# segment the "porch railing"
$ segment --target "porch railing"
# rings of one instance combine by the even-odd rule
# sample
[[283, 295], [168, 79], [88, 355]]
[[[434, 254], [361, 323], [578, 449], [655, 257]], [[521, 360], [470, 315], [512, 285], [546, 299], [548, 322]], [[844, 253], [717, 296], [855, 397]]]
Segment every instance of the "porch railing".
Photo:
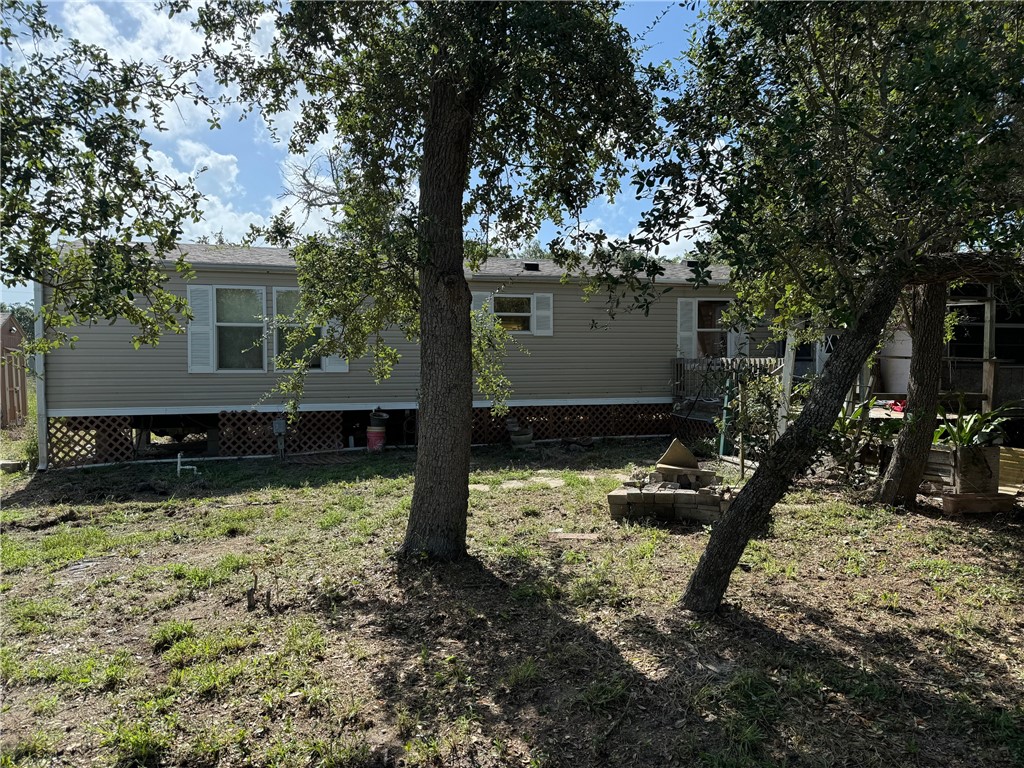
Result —
[[724, 394], [726, 380], [731, 376], [757, 377], [781, 374], [783, 362], [781, 358], [767, 357], [752, 357], [718, 358], [708, 357], [706, 358], [675, 358], [673, 362], [673, 396], [680, 399], [687, 398], [718, 399]]

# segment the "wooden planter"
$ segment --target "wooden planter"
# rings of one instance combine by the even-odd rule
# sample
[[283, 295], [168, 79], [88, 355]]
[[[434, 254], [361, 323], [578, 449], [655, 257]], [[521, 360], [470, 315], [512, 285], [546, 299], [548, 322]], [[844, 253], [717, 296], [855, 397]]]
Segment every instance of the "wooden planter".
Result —
[[925, 480], [938, 481], [951, 486], [955, 494], [984, 494], [997, 493], [999, 488], [999, 446], [937, 446], [933, 445], [929, 455]]
[[961, 446], [953, 450], [953, 476], [955, 493], [978, 493], [983, 494], [998, 493], [999, 481], [999, 446]]

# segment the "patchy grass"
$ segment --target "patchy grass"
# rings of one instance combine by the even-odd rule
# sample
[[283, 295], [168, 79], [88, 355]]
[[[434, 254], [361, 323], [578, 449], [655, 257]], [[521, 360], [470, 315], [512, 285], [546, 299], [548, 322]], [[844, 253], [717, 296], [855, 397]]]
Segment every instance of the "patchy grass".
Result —
[[394, 561], [411, 501], [414, 456], [401, 452], [304, 467], [268, 461], [206, 464], [201, 478], [177, 479], [167, 468], [148, 466], [64, 472], [10, 480], [3, 500], [0, 677], [5, 689], [0, 765], [243, 766], [759, 766], [803, 765], [1012, 766], [1024, 762], [1024, 535], [1020, 515], [961, 519], [901, 514], [803, 483], [780, 504], [769, 536], [751, 542], [732, 581], [726, 608], [714, 619], [686, 614], [677, 605], [709, 535], [704, 526], [619, 524], [609, 520], [603, 496], [636, 467], [650, 465], [664, 447], [657, 441], [608, 442], [589, 452], [569, 454], [551, 446], [526, 454], [497, 449], [475, 453], [469, 521], [470, 562], [452, 566]]

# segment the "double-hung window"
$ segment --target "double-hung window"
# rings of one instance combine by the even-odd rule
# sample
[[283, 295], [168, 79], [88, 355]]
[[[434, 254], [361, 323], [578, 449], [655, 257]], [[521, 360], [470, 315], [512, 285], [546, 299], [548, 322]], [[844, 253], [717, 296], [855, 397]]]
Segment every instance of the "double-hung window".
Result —
[[264, 317], [266, 304], [265, 291], [262, 287], [225, 287], [215, 286], [214, 290], [216, 371], [266, 371], [266, 359], [264, 342], [265, 328]]
[[[188, 371], [194, 374], [267, 372], [268, 349], [266, 319], [266, 289], [261, 286], [228, 286], [190, 285], [186, 291], [192, 316], [188, 325]], [[275, 288], [273, 295], [273, 314], [279, 318], [273, 340], [273, 352], [275, 356], [288, 351], [287, 344], [288, 331], [300, 325], [294, 321], [299, 295], [298, 288]], [[312, 357], [308, 368], [330, 372], [346, 372], [350, 369], [346, 360], [336, 355]], [[322, 335], [322, 329], [317, 329], [316, 334], [308, 339], [300, 348], [290, 351], [291, 360], [298, 360]]]
[[732, 330], [722, 320], [722, 315], [730, 306], [730, 300], [678, 298], [677, 303], [677, 356], [688, 359], [708, 357], [732, 357], [748, 354], [747, 334], [741, 330]]
[[519, 294], [492, 294], [485, 292], [473, 292], [473, 309], [480, 309], [487, 306], [505, 330], [514, 334], [529, 334], [537, 336], [553, 336], [553, 294], [547, 293]]
[[187, 297], [192, 316], [188, 325], [188, 372], [195, 373], [235, 372], [243, 373], [262, 372], [266, 370], [265, 327], [264, 317], [266, 302], [265, 289], [261, 287], [190, 285], [187, 290]]
[[[316, 328], [313, 334], [304, 339], [299, 346], [289, 349], [288, 334], [301, 325], [296, 319], [299, 297], [299, 290], [290, 288], [274, 288], [274, 308], [276, 332], [275, 337], [275, 367], [280, 363], [279, 357], [287, 352], [289, 356], [289, 363], [280, 366], [277, 370], [286, 370], [292, 368], [291, 362], [303, 359], [310, 348], [320, 340], [322, 333], [322, 328]], [[312, 370], [323, 370], [323, 359], [317, 355], [307, 359], [307, 369]]]
[[528, 295], [517, 295], [513, 296], [497, 295], [492, 298], [492, 310], [499, 322], [507, 331], [512, 332], [532, 333], [533, 297]]

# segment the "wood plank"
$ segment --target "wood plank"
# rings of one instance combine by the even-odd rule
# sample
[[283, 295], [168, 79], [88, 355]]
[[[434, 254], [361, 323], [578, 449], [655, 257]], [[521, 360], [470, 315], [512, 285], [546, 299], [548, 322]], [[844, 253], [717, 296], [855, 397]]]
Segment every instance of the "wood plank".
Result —
[[1015, 503], [1015, 497], [1007, 494], [971, 494], [951, 494], [943, 495], [943, 512], [947, 514], [986, 513], [1007, 512], [1012, 511]]
[[999, 492], [1009, 494], [1016, 494], [1024, 491], [1024, 448], [1016, 448], [1000, 447], [999, 466]]

